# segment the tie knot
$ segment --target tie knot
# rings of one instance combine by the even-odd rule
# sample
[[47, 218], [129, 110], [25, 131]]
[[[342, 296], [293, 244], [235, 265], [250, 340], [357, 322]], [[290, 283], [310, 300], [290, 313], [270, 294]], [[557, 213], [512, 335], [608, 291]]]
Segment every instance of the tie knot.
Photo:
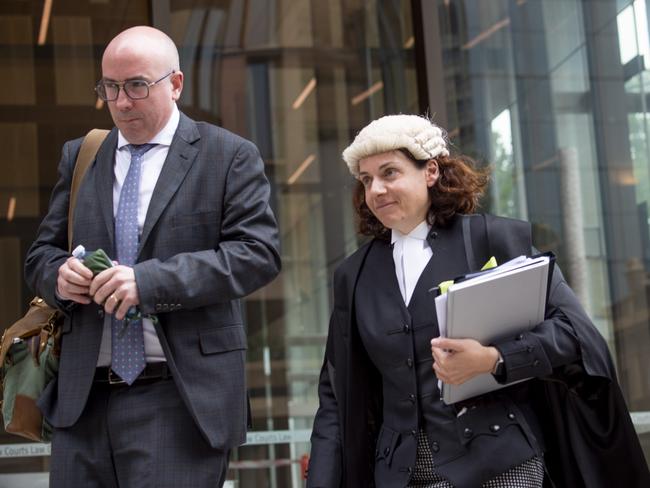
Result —
[[156, 145], [157, 144], [144, 144], [138, 145], [130, 144], [126, 146], [129, 150], [131, 154], [132, 157], [142, 157], [145, 153]]

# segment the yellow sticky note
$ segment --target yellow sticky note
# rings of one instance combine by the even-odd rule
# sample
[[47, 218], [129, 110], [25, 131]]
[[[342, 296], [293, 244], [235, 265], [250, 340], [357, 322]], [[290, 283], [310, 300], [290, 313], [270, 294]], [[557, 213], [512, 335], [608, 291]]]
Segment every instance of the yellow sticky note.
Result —
[[492, 256], [485, 264], [481, 269], [481, 271], [491, 269], [497, 266], [497, 262], [494, 256]]
[[[448, 280], [440, 283], [438, 287], [440, 290], [440, 294], [443, 294], [447, 293], [449, 287], [454, 284], [454, 280]], [[491, 269], [496, 267], [497, 263], [496, 259], [493, 255], [484, 265], [480, 270], [483, 271]]]
[[448, 281], [444, 281], [439, 284], [438, 287], [440, 290], [440, 294], [444, 294], [447, 293], [448, 289], [454, 282], [453, 280], [446, 280]]

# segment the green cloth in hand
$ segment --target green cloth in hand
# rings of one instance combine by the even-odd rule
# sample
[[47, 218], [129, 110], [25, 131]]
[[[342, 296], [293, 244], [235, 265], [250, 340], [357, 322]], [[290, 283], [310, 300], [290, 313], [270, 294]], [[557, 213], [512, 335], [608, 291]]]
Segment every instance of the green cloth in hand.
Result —
[[85, 254], [83, 258], [83, 264], [92, 271], [94, 276], [107, 269], [113, 267], [113, 263], [103, 249], [98, 249], [98, 250], [91, 252]]
[[[114, 264], [103, 249], [99, 249], [92, 252], [85, 252], [83, 259], [83, 264], [92, 271], [94, 276], [105, 270], [114, 266]], [[129, 323], [134, 320], [140, 320], [146, 317], [156, 323], [158, 319], [155, 315], [149, 314], [144, 315], [140, 312], [139, 307], [135, 307], [130, 308], [125, 317], [123, 328], [117, 333], [120, 337], [123, 335]]]

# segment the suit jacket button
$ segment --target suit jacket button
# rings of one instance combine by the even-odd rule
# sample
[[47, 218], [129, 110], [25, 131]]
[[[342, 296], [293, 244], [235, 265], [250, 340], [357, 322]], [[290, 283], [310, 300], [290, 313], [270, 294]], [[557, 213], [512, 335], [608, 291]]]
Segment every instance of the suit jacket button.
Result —
[[409, 400], [414, 404], [415, 404], [416, 398], [414, 394], [410, 394], [409, 396]]
[[408, 324], [404, 324], [403, 328], [403, 332], [407, 334], [410, 332], [410, 325]]
[[412, 436], [416, 436], [417, 435], [417, 431], [415, 430], [411, 430], [411, 434]]
[[507, 414], [508, 419], [513, 420], [515, 419], [515, 414], [511, 412]]
[[387, 456], [388, 456], [390, 452], [390, 448], [388, 447], [387, 446], [384, 450], [384, 455]]
[[408, 358], [406, 362], [406, 363], [408, 367], [408, 368], [412, 368], [413, 366], [413, 360], [410, 358]]
[[469, 428], [465, 428], [463, 433], [464, 437], [469, 438], [473, 436], [473, 430]]
[[431, 443], [431, 450], [435, 453], [439, 452], [440, 448], [439, 443], [435, 441]]
[[500, 426], [497, 424], [493, 424], [495, 425], [490, 426], [490, 431], [494, 433], [498, 432], [500, 430]]

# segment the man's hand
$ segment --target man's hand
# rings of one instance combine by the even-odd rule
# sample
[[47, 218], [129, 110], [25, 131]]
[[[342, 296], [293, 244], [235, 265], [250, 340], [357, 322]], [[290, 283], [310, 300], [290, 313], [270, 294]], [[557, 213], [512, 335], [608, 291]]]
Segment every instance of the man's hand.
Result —
[[70, 257], [58, 268], [57, 285], [56, 294], [60, 298], [82, 304], [87, 304], [91, 303], [91, 299], [89, 295], [89, 289], [93, 276], [92, 271], [85, 266], [80, 260], [74, 257]]
[[101, 272], [93, 279], [89, 289], [89, 293], [97, 304], [104, 306], [104, 310], [110, 314], [114, 313], [116, 319], [122, 320], [131, 307], [139, 304], [139, 297], [138, 290], [133, 269], [127, 266], [118, 265]]
[[459, 385], [478, 375], [492, 372], [499, 357], [498, 349], [484, 346], [474, 339], [458, 339], [436, 338], [431, 341], [431, 348], [434, 361], [433, 368], [437, 377], [445, 383], [452, 385]]

